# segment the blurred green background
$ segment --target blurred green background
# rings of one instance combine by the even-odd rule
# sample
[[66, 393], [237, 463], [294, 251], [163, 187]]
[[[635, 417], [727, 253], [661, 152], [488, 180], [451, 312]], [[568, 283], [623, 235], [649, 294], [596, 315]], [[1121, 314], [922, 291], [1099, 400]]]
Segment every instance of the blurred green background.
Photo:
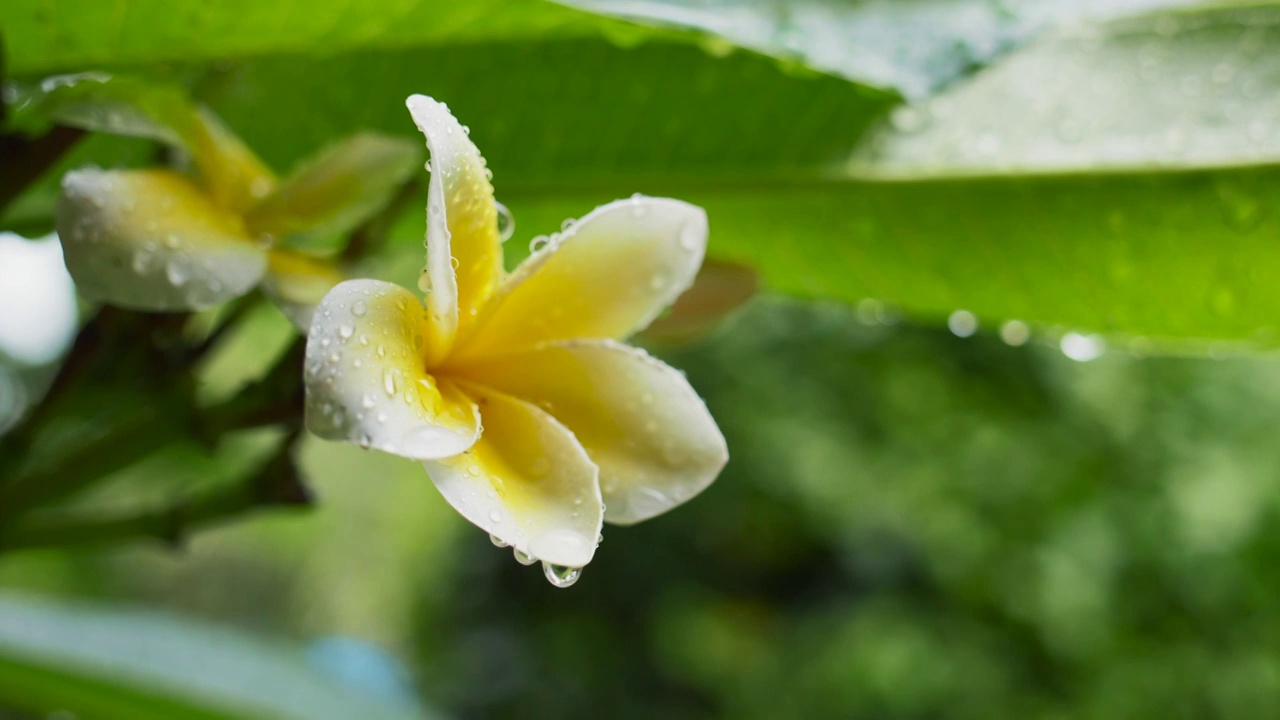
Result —
[[[688, 375], [724, 431], [733, 459], [717, 483], [683, 508], [633, 528], [608, 528], [598, 555], [572, 590], [556, 590], [451, 511], [415, 463], [308, 438], [297, 457], [317, 505], [252, 513], [170, 548], [155, 542], [0, 553], [0, 700], [11, 718], [121, 717], [793, 718], [1262, 718], [1280, 712], [1280, 443], [1280, 364], [1275, 360], [1280, 119], [1280, 4], [927, 0], [501, 3], [189, 3], [8, 0], [0, 11], [9, 77], [29, 82], [59, 71], [123, 70], [177, 81], [215, 109], [275, 168], [286, 168], [328, 142], [361, 128], [412, 136], [403, 97], [423, 91], [448, 102], [485, 154], [518, 225], [511, 252], [603, 201], [637, 192], [686, 198], [709, 208], [712, 256], [754, 266], [764, 291], [696, 341], [653, 349]], [[271, 437], [268, 431], [216, 449], [172, 448], [119, 475], [94, 503], [161, 501], [188, 487], [223, 482]], [[48, 231], [59, 172], [81, 164], [146, 165], [155, 155], [147, 142], [93, 136], [0, 216], [0, 228], [36, 238]], [[264, 307], [200, 375], [204, 393], [225, 395], [260, 372], [290, 337], [284, 319]], [[0, 374], [0, 432], [52, 371], [6, 347]], [[421, 261], [422, 213], [418, 205], [400, 219], [379, 274], [410, 285]], [[28, 318], [24, 291], [3, 297]]]
[[571, 591], [555, 590], [535, 568], [521, 568], [447, 507], [416, 465], [342, 445], [311, 442], [302, 460], [321, 502], [305, 514], [258, 517], [198, 535], [186, 549], [131, 547], [95, 552], [17, 554], [0, 560], [0, 583], [9, 588], [135, 603], [310, 643], [335, 636], [371, 642], [400, 660], [404, 681], [438, 709], [456, 717], [948, 717], [1263, 717], [1280, 702], [1277, 614], [1280, 490], [1274, 432], [1280, 400], [1280, 367], [1266, 360], [1138, 359], [1118, 352], [1078, 364], [1051, 347], [1009, 347], [986, 334], [963, 340], [943, 330], [862, 322], [847, 308], [761, 298], [713, 336], [669, 357], [705, 396], [734, 453], [729, 467], [711, 489], [682, 509], [638, 527], [609, 529], [599, 555]]

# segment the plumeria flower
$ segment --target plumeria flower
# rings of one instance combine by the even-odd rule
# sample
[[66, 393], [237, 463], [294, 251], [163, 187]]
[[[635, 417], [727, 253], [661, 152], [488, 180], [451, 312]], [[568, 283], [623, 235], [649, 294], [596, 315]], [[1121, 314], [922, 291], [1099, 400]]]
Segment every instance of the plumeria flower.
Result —
[[335, 287], [317, 307], [306, 352], [307, 426], [320, 437], [351, 442], [420, 461], [446, 500], [468, 520], [489, 532], [498, 546], [511, 546], [521, 563], [542, 562], [549, 581], [558, 586], [571, 585], [595, 552], [603, 523], [632, 524], [663, 513], [707, 488], [727, 461], [726, 443], [706, 407], [681, 373], [622, 340], [646, 326], [691, 284], [706, 252], [707, 220], [701, 208], [676, 200], [638, 196], [601, 206], [559, 233], [511, 273], [504, 273], [497, 207], [484, 159], [445, 105], [416, 94], [406, 104], [426, 139], [432, 168], [428, 191], [424, 299], [396, 284], [366, 279], [346, 281]]
[[179, 311], [205, 309], [245, 294], [259, 285], [304, 332], [316, 302], [343, 277], [333, 263], [280, 246], [280, 240], [306, 235], [335, 234], [349, 229], [380, 208], [417, 165], [420, 150], [410, 141], [362, 133], [325, 150], [282, 181], [207, 108], [193, 106], [174, 90], [96, 73], [46, 80], [41, 101], [48, 116], [66, 124], [160, 140], [187, 154], [193, 169], [189, 174], [161, 168], [124, 170], [80, 169], [64, 175], [56, 217], [66, 263], [81, 293], [88, 298], [127, 308], [152, 311]]

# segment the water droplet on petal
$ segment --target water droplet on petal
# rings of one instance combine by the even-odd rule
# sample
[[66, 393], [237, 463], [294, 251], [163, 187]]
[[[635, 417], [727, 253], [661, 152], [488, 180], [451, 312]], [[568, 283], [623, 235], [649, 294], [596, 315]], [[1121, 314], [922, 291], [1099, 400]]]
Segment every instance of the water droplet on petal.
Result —
[[345, 340], [349, 339], [354, 333], [354, 327], [349, 324], [342, 324], [339, 328], [339, 334], [342, 339]]
[[530, 242], [529, 248], [531, 253], [536, 253], [540, 251], [548, 245], [550, 241], [549, 237], [545, 235], [540, 235], [534, 237]]
[[178, 259], [171, 259], [166, 266], [166, 277], [174, 286], [179, 286], [185, 283], [188, 278], [188, 271]]
[[353, 304], [351, 312], [355, 317], [362, 317], [366, 315], [367, 311], [367, 305], [363, 300], [358, 300]]
[[679, 243], [681, 248], [687, 252], [691, 252], [697, 250], [700, 244], [701, 234], [696, 226], [692, 223], [686, 223], [679, 232]]
[[503, 515], [500, 511], [495, 509], [490, 512], [489, 515], [490, 520], [495, 523], [500, 523], [503, 519]]
[[515, 222], [512, 214], [506, 206], [499, 202], [495, 202], [497, 213], [497, 230], [500, 242], [506, 242], [513, 235], [515, 228]]
[[543, 563], [544, 574], [548, 581], [554, 586], [558, 588], [566, 588], [571, 586], [577, 582], [581, 575], [581, 568], [554, 565], [549, 563]]

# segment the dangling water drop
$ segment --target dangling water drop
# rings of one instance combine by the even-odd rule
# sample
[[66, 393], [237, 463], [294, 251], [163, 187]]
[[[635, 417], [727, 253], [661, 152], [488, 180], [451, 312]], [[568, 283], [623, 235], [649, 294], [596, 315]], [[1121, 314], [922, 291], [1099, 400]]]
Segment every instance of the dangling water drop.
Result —
[[522, 552], [519, 548], [513, 549], [513, 554], [517, 562], [518, 562], [522, 565], [527, 566], [531, 565], [537, 561], [532, 555]]
[[581, 568], [554, 565], [549, 563], [544, 562], [543, 565], [544, 574], [548, 581], [554, 586], [558, 588], [566, 588], [571, 586], [577, 582], [581, 575]]
[[508, 547], [508, 544], [496, 535], [491, 534], [489, 537], [491, 542], [495, 547], [502, 548]]
[[540, 235], [533, 238], [530, 242], [529, 248], [531, 253], [537, 253], [549, 244], [550, 238], [545, 235]]
[[495, 201], [497, 213], [497, 230], [500, 242], [504, 243], [512, 237], [515, 229], [515, 222], [512, 213], [504, 204]]

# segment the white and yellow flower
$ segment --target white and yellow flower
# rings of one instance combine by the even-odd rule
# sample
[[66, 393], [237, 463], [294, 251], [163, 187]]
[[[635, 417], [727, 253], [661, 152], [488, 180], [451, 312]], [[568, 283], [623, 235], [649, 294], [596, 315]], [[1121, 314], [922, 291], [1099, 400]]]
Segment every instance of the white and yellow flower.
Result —
[[400, 286], [374, 280], [351, 280], [334, 287], [317, 308], [306, 348], [307, 426], [317, 435], [420, 460], [446, 500], [471, 522], [489, 532], [496, 544], [512, 546], [521, 562], [542, 561], [552, 583], [568, 586], [594, 555], [603, 521], [629, 525], [665, 512], [707, 488], [727, 461], [726, 444], [707, 408], [679, 371], [620, 341], [646, 326], [691, 284], [704, 257], [708, 223], [702, 209], [677, 200], [636, 196], [601, 206], [568, 227], [508, 275], [503, 268], [497, 209], [485, 161], [445, 105], [417, 94], [408, 100], [409, 111], [426, 138], [432, 166], [427, 208], [425, 301]]
[[193, 172], [183, 173], [168, 169], [78, 170], [65, 174], [55, 219], [67, 266], [83, 296], [113, 305], [148, 311], [181, 311], [208, 308], [244, 294], [260, 285], [304, 332], [315, 303], [343, 277], [332, 263], [278, 245], [281, 239], [308, 233], [337, 233], [350, 228], [379, 208], [418, 164], [419, 148], [408, 141], [369, 134], [357, 135], [320, 153], [282, 181], [208, 109], [191, 105], [176, 91], [95, 73], [46, 81], [45, 110], [54, 120], [91, 129], [152, 138], [172, 145], [190, 158]]

